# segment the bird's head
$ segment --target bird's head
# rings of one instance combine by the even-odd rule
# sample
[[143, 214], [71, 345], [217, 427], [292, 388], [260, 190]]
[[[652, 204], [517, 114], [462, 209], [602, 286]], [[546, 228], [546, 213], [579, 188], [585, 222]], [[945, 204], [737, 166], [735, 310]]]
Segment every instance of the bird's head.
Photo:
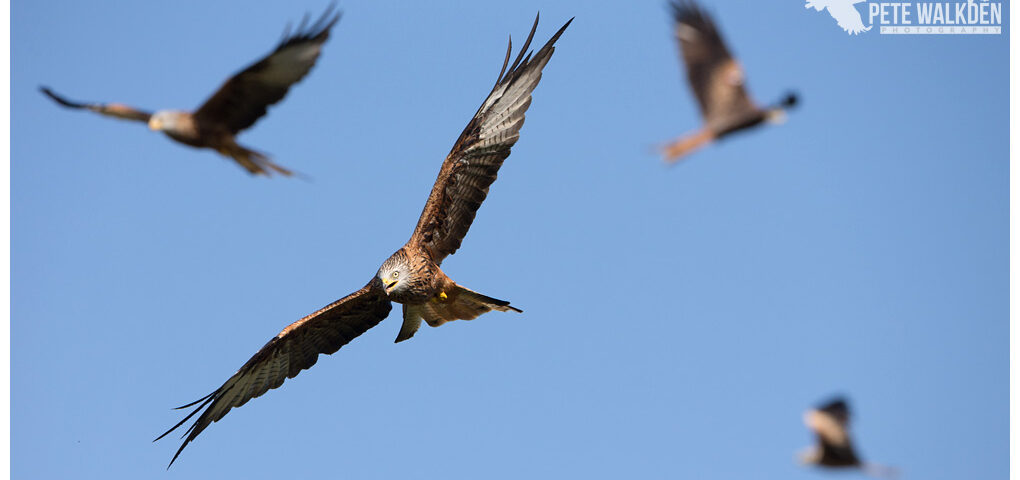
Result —
[[791, 108], [797, 105], [799, 101], [799, 97], [796, 93], [791, 91], [792, 92], [787, 92], [783, 99], [780, 101], [780, 105], [787, 108]]
[[793, 92], [788, 92], [782, 99], [772, 106], [767, 109], [765, 120], [770, 123], [777, 124], [785, 123], [786, 117], [785, 110], [790, 109], [796, 106], [799, 100], [797, 94]]
[[381, 282], [387, 294], [392, 294], [404, 290], [408, 283], [411, 272], [410, 265], [406, 255], [402, 250], [395, 253], [383, 263], [377, 273], [377, 277]]
[[183, 118], [189, 114], [186, 112], [171, 110], [164, 110], [154, 113], [149, 120], [148, 125], [151, 130], [158, 131], [175, 131], [181, 123]]

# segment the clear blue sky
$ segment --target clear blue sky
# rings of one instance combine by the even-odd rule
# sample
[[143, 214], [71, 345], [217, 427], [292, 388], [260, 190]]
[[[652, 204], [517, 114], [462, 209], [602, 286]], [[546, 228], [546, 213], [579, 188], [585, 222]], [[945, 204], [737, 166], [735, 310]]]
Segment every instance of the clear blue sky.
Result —
[[[241, 140], [315, 180], [253, 178], [212, 152], [188, 149], [138, 125], [58, 108], [36, 90], [43, 83], [75, 99], [123, 102], [149, 109], [195, 107], [234, 72], [271, 49], [287, 22], [324, 10], [328, 2], [14, 2], [12, 9], [12, 473], [15, 478], [507, 478], [601, 478], [812, 479], [825, 474], [795, 465], [794, 452], [812, 441], [801, 421], [802, 410], [835, 393], [846, 393], [855, 409], [854, 433], [864, 457], [900, 467], [907, 479], [1004, 478], [1008, 471], [1008, 24], [1002, 36], [847, 36], [826, 13], [803, 9], [802, 2], [721, 2], [708, 4], [746, 68], [752, 94], [765, 103], [794, 87], [804, 100], [785, 125], [750, 133], [700, 152], [677, 168], [666, 168], [650, 148], [697, 126], [697, 109], [682, 78], [664, 2], [343, 2], [344, 16], [311, 74]], [[182, 417], [170, 409], [213, 391], [283, 326], [362, 286], [410, 234], [444, 156], [499, 73], [508, 34], [521, 42], [540, 9], [539, 44], [574, 15], [535, 93], [521, 136], [460, 250], [442, 265], [455, 281], [523, 308], [523, 315], [496, 313], [419, 332], [411, 342], [392, 344], [400, 323], [397, 313], [337, 353], [214, 424], [165, 472], [178, 441], [152, 439]]]

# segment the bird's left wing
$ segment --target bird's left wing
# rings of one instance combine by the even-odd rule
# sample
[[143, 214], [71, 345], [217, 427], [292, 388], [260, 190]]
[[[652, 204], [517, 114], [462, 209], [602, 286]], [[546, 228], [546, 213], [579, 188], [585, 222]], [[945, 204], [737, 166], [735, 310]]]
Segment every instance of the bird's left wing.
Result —
[[47, 87], [40, 87], [40, 90], [46, 95], [59, 104], [66, 107], [76, 109], [86, 109], [104, 115], [122, 119], [144, 122], [148, 122], [152, 114], [129, 106], [117, 103], [84, 103], [74, 102], [58, 95]]
[[281, 100], [292, 86], [306, 76], [318, 59], [323, 44], [328, 38], [330, 30], [340, 17], [340, 13], [332, 13], [335, 6], [331, 5], [314, 24], [306, 28], [307, 16], [292, 36], [285, 32], [283, 40], [273, 52], [227, 80], [216, 93], [194, 112], [195, 121], [225, 126], [231, 133], [236, 133], [249, 127], [267, 112], [267, 107]]
[[170, 465], [175, 461], [187, 444], [196, 438], [206, 427], [224, 417], [232, 408], [242, 406], [248, 401], [282, 385], [285, 379], [294, 377], [315, 364], [319, 354], [332, 354], [352, 340], [376, 325], [387, 316], [391, 308], [391, 304], [378, 280], [374, 280], [361, 289], [288, 326], [264, 346], [219, 388], [210, 394], [196, 401], [178, 408], [183, 409], [198, 405], [190, 414], [155, 440], [160, 439], [176, 429], [200, 412], [200, 416], [182, 436], [186, 438], [172, 459]]
[[508, 45], [505, 61], [495, 86], [462, 133], [444, 162], [412, 237], [411, 242], [425, 246], [437, 264], [458, 249], [499, 170], [517, 140], [531, 101], [531, 94], [541, 79], [541, 73], [554, 51], [554, 44], [573, 19], [564, 24], [537, 53], [527, 52], [538, 24], [538, 16], [519, 54], [507, 70], [513, 45]]

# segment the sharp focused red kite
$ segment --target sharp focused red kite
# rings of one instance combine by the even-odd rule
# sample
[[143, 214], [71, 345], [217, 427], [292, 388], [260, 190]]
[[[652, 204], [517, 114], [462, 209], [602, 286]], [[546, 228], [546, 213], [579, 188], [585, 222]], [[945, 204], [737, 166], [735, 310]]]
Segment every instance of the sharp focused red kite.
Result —
[[768, 120], [778, 121], [782, 119], [784, 110], [796, 104], [798, 98], [793, 94], [788, 94], [781, 102], [763, 109], [758, 107], [745, 90], [745, 78], [743, 70], [727, 49], [721, 34], [708, 14], [690, 0], [674, 0], [671, 4], [675, 22], [674, 32], [680, 46], [689, 84], [696, 98], [705, 124], [702, 129], [679, 139], [665, 146], [662, 151], [666, 161], [671, 163], [697, 148], [733, 133], [754, 127]]
[[250, 127], [267, 112], [267, 108], [283, 99], [291, 86], [304, 78], [315, 64], [332, 27], [341, 17], [331, 6], [317, 21], [309, 26], [307, 15], [292, 36], [288, 31], [273, 52], [228, 79], [206, 102], [193, 112], [173, 110], [163, 110], [152, 113], [121, 104], [78, 103], [65, 99], [46, 87], [41, 87], [42, 92], [64, 107], [89, 110], [107, 116], [147, 123], [152, 130], [161, 131], [175, 141], [194, 147], [212, 149], [234, 160], [250, 173], [268, 175], [273, 172], [289, 176], [292, 172], [270, 161], [266, 155], [238, 144], [234, 138], [239, 132]]
[[470, 320], [492, 310], [522, 312], [507, 302], [480, 294], [457, 284], [440, 269], [441, 261], [458, 249], [501, 166], [518, 139], [531, 99], [531, 93], [540, 81], [542, 70], [554, 53], [554, 44], [571, 22], [564, 24], [536, 54], [528, 51], [539, 21], [538, 17], [516, 60], [510, 65], [511, 48], [509, 44], [501, 72], [493, 89], [463, 131], [445, 160], [416, 227], [409, 241], [384, 262], [370, 282], [359, 290], [288, 326], [264, 346], [218, 389], [197, 401], [179, 408], [197, 407], [158, 440], [200, 413], [198, 418], [184, 434], [185, 440], [171, 461], [171, 465], [185, 447], [212, 423], [218, 421], [232, 409], [282, 384], [315, 364], [319, 354], [331, 354], [387, 317], [392, 302], [403, 303], [403, 323], [396, 342], [412, 338], [423, 320], [434, 327], [453, 320]]

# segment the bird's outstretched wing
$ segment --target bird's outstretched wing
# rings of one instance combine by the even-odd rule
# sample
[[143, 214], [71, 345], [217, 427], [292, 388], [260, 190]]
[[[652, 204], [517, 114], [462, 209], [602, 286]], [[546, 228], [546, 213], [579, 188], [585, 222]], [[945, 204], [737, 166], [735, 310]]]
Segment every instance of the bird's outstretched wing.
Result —
[[554, 44], [573, 19], [565, 23], [537, 53], [528, 52], [539, 21], [537, 17], [527, 39], [513, 63], [507, 69], [512, 51], [512, 42], [508, 47], [503, 66], [493, 89], [463, 131], [445, 160], [410, 241], [425, 246], [437, 264], [458, 249], [499, 170], [517, 140], [531, 101], [531, 93], [540, 81], [542, 70], [554, 53]]
[[102, 104], [100, 103], [84, 103], [74, 102], [58, 95], [46, 86], [39, 89], [46, 95], [59, 104], [66, 107], [76, 109], [86, 109], [104, 115], [122, 119], [144, 122], [148, 122], [152, 114], [129, 106], [117, 103]]
[[286, 327], [263, 347], [220, 387], [210, 394], [196, 401], [177, 408], [183, 409], [198, 405], [191, 413], [155, 440], [159, 440], [182, 425], [201, 411], [200, 416], [182, 436], [186, 438], [171, 460], [171, 466], [184, 448], [212, 423], [221, 420], [232, 408], [242, 406], [249, 400], [260, 396], [269, 390], [281, 386], [286, 378], [292, 378], [315, 364], [319, 354], [332, 354], [352, 340], [376, 325], [387, 316], [391, 308], [391, 304], [378, 280], [375, 279], [363, 288]]
[[729, 119], [737, 118], [757, 109], [745, 89], [745, 82], [743, 70], [730, 53], [717, 27], [709, 15], [691, 0], [673, 0], [671, 6], [674, 18], [674, 33], [679, 43], [690, 86], [698, 102], [703, 117], [708, 124], [724, 123]]
[[289, 35], [289, 26], [277, 48], [270, 54], [228, 79], [194, 114], [196, 121], [207, 124], [222, 125], [234, 134], [251, 126], [266, 113], [267, 107], [281, 100], [286, 94], [291, 86], [301, 80], [315, 64], [321, 52], [322, 45], [328, 38], [330, 30], [340, 17], [340, 13], [333, 13], [334, 5], [330, 5], [324, 14], [309, 27], [307, 15], [293, 35]]

